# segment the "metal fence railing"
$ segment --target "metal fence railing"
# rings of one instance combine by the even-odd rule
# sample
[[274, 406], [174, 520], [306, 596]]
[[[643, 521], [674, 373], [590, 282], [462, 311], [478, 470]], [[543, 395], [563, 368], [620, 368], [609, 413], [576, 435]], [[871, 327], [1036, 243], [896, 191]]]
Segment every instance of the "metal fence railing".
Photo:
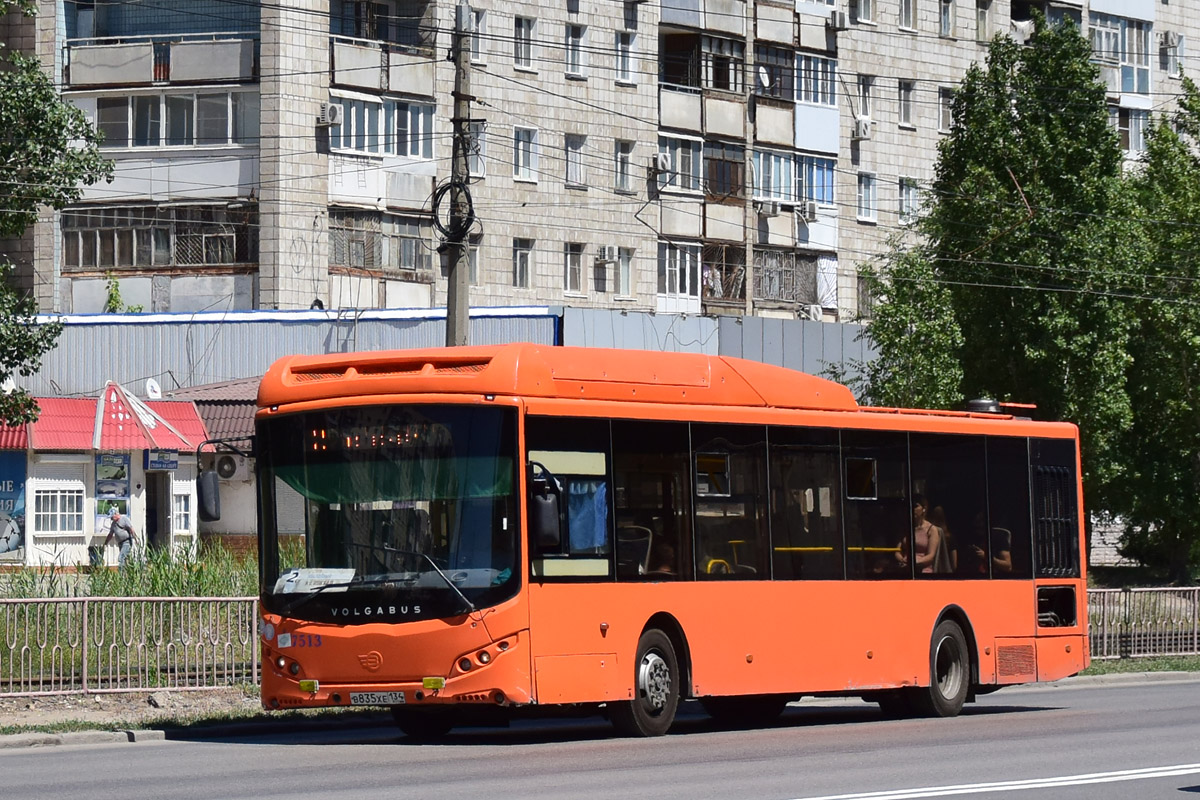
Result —
[[1200, 655], [1200, 587], [1186, 588], [1111, 589], [1092, 589], [1088, 591], [1089, 627], [1092, 659], [1134, 658], [1138, 657]]
[[0, 696], [97, 693], [155, 689], [196, 690], [258, 682], [257, 598], [185, 598], [100, 598], [0, 599]]

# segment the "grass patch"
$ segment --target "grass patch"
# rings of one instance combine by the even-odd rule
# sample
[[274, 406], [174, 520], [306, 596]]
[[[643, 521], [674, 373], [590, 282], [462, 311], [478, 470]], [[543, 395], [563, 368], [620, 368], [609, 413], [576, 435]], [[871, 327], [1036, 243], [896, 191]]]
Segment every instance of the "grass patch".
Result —
[[1090, 667], [1079, 674], [1088, 676], [1142, 672], [1158, 672], [1169, 671], [1200, 672], [1200, 656], [1165, 656], [1161, 657], [1130, 658], [1107, 660], [1093, 660]]

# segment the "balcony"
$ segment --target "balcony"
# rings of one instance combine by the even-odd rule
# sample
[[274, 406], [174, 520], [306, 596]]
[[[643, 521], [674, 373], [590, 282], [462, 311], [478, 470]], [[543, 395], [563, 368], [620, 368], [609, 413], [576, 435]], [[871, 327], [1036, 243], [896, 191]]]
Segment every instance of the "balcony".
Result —
[[434, 93], [435, 60], [431, 48], [381, 41], [339, 36], [331, 38], [331, 81], [336, 85], [383, 92], [392, 91], [432, 97]]
[[242, 33], [207, 33], [110, 37], [66, 40], [66, 84], [73, 89], [107, 86], [150, 85], [168, 83], [237, 82], [258, 80], [258, 38]]

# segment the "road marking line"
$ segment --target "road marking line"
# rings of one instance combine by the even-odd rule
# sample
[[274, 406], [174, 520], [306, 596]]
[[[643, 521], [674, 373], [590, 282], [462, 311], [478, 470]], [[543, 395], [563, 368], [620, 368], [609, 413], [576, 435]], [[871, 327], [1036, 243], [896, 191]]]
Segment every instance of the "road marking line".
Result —
[[804, 798], [796, 800], [902, 800], [1007, 791], [1030, 790], [1169, 777], [1195, 774], [1200, 773], [1200, 764], [1179, 765], [1136, 769], [1109, 772], [1024, 780], [943, 786], [832, 795]]

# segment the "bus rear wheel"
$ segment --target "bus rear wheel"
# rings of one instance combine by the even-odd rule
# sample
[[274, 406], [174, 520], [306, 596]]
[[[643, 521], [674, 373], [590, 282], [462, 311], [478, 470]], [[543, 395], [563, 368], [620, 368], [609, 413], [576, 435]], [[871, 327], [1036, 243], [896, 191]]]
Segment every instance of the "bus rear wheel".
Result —
[[930, 686], [919, 689], [913, 696], [915, 709], [924, 716], [951, 717], [959, 713], [967, 697], [970, 687], [971, 665], [966, 639], [958, 624], [950, 620], [943, 620], [934, 630], [930, 650]]
[[625, 735], [646, 737], [663, 735], [668, 731], [674, 721], [680, 698], [680, 678], [678, 661], [670, 638], [662, 630], [652, 629], [642, 634], [637, 646], [634, 681], [635, 693], [634, 699], [610, 704], [611, 721], [618, 732]]
[[391, 706], [391, 712], [398, 727], [409, 738], [422, 741], [429, 741], [438, 739], [446, 735], [454, 726], [455, 721], [451, 712], [435, 708], [415, 710], [400, 706]]

